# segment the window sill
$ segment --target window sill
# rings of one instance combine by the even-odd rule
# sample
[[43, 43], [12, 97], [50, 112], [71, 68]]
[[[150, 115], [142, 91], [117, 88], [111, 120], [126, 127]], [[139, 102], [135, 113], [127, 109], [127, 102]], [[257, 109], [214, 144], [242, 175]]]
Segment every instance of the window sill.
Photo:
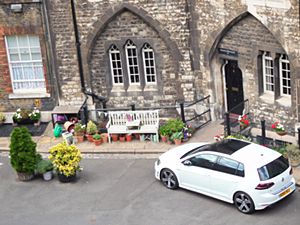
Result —
[[143, 90], [141, 88], [140, 85], [130, 85], [127, 90], [129, 92], [139, 92]]
[[280, 98], [276, 100], [277, 103], [281, 105], [286, 107], [290, 107], [291, 105], [291, 97], [289, 96], [281, 96]]
[[26, 99], [43, 98], [49, 98], [50, 96], [50, 94], [48, 93], [11, 93], [13, 94], [9, 94], [9, 99]]
[[273, 104], [274, 102], [274, 94], [272, 93], [265, 93], [263, 94], [258, 98], [267, 103], [269, 103]]

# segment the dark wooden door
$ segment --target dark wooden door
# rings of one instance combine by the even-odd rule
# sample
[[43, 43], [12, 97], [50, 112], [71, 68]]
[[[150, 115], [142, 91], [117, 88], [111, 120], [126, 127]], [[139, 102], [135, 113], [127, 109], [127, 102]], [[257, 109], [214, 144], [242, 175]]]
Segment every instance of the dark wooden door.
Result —
[[243, 109], [244, 111], [244, 107], [243, 80], [242, 73], [240, 69], [239, 70], [237, 61], [233, 60], [229, 60], [227, 64], [225, 66], [225, 78], [226, 86], [227, 106], [227, 111], [229, 111], [236, 114], [242, 115]]

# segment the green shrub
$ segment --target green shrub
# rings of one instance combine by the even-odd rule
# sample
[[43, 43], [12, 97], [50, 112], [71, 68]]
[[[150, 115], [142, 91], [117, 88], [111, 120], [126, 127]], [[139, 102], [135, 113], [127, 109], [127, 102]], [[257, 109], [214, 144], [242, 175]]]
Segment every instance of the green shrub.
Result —
[[167, 136], [169, 132], [168, 128], [166, 124], [162, 125], [161, 125], [159, 129], [159, 133], [163, 136]]
[[39, 154], [37, 154], [36, 149], [36, 143], [33, 141], [29, 132], [26, 127], [23, 127], [19, 128], [14, 128], [14, 129], [11, 134], [10, 151], [10, 162], [12, 166], [17, 172], [28, 173], [33, 173], [36, 167], [36, 165], [39, 159]]
[[46, 172], [54, 170], [53, 169], [53, 165], [51, 161], [49, 160], [41, 159], [43, 160], [41, 160], [37, 163], [36, 172], [40, 174], [46, 173]]
[[96, 124], [92, 121], [90, 120], [87, 124], [87, 126], [86, 130], [87, 134], [93, 135], [94, 134], [97, 132], [97, 128]]
[[183, 132], [179, 131], [181, 132], [176, 132], [172, 134], [170, 138], [172, 141], [175, 140], [179, 140], [183, 139]]
[[98, 140], [102, 139], [101, 138], [101, 135], [99, 134], [94, 134], [93, 137], [93, 139]]
[[183, 129], [185, 124], [179, 119], [170, 119], [169, 121], [168, 119], [166, 126], [167, 124], [167, 128], [170, 132], [170, 134], [177, 132], [183, 131], [181, 130]]

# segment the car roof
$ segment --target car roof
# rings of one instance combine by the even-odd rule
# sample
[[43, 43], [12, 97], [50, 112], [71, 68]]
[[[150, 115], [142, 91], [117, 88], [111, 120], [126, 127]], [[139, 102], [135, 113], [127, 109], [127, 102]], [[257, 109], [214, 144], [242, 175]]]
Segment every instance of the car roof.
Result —
[[267, 164], [272, 161], [281, 156], [281, 154], [271, 149], [254, 143], [250, 143], [250, 144], [242, 148], [235, 152], [231, 155], [231, 158], [248, 165], [258, 168]]
[[247, 142], [236, 139], [223, 139], [225, 140], [208, 145], [206, 151], [218, 152], [221, 153], [225, 154], [230, 155], [243, 148], [252, 143], [248, 142]]

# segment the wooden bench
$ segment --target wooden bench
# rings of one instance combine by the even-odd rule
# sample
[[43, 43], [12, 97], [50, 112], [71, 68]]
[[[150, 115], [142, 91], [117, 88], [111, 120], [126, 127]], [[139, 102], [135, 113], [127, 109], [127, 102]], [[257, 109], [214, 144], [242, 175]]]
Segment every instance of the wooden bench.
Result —
[[106, 126], [109, 138], [109, 142], [111, 142], [111, 134], [132, 134], [136, 133], [143, 134], [156, 134], [156, 140], [158, 140], [159, 120], [159, 110], [146, 110], [144, 111], [110, 111], [108, 114], [108, 122]]

